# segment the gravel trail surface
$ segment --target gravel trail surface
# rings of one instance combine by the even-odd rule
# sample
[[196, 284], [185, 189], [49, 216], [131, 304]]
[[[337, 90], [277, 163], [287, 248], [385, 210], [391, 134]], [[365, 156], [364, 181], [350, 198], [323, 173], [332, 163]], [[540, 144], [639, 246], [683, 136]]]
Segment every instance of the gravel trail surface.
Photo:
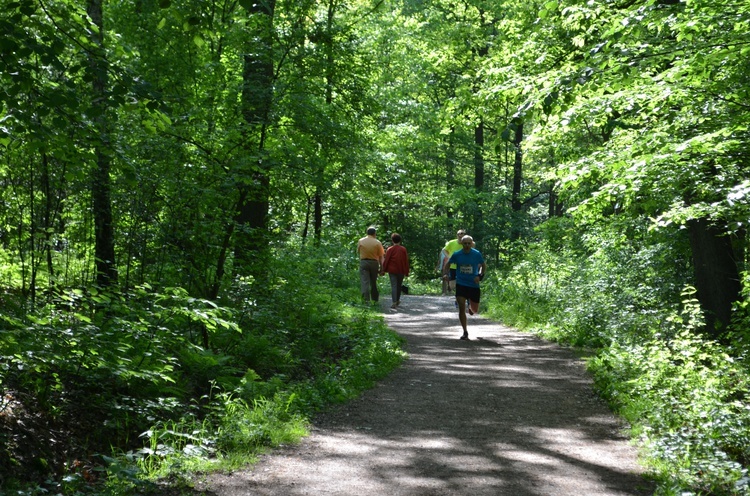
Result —
[[356, 400], [315, 419], [311, 435], [298, 445], [286, 447], [264, 456], [254, 468], [229, 474], [215, 474], [199, 485], [204, 494], [219, 496], [299, 496], [303, 495], [392, 496], [492, 495], [497, 496], [615, 496], [652, 494], [649, 483], [643, 478], [635, 450], [622, 433], [622, 426], [592, 390], [592, 382], [582, 362], [572, 351], [477, 316], [469, 317], [469, 341], [458, 340], [461, 332], [453, 297], [405, 296], [399, 309], [391, 310], [390, 300], [381, 302], [387, 324], [407, 339], [408, 360], [388, 377]]

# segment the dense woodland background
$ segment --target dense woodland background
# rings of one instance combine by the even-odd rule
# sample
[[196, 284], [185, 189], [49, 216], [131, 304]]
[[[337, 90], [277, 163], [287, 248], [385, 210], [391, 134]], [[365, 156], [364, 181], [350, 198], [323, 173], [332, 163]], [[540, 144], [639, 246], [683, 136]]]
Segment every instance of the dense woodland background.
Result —
[[397, 365], [404, 355], [376, 312], [358, 303], [355, 241], [373, 224], [382, 240], [399, 231], [413, 260], [409, 285], [421, 292], [440, 292], [436, 269], [440, 247], [461, 227], [471, 233], [490, 264], [482, 301], [489, 313], [505, 322], [592, 351], [591, 367], [602, 395], [628, 420], [661, 495], [750, 494], [748, 255], [750, 106], [750, 3], [738, 0], [272, 0], [0, 0], [0, 491], [16, 494], [144, 494], [166, 484], [189, 487], [192, 472], [242, 465], [261, 449], [304, 435], [307, 418], [331, 403], [348, 400]]

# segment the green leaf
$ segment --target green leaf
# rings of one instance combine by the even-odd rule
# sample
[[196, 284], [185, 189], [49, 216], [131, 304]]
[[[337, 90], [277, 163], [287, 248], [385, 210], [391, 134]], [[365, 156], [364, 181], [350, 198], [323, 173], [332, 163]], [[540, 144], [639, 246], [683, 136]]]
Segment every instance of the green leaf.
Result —
[[21, 13], [29, 17], [30, 17], [36, 13], [35, 3], [31, 2], [25, 2], [20, 5], [20, 9], [19, 9]]

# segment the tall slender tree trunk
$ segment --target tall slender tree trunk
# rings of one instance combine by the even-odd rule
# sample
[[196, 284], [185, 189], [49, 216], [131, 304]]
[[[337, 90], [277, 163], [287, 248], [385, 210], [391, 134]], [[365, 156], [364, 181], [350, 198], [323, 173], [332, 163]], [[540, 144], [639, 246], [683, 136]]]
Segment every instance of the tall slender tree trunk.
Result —
[[515, 150], [513, 174], [511, 201], [511, 206], [514, 216], [511, 232], [511, 238], [515, 240], [520, 238], [521, 230], [517, 223], [520, 221], [520, 213], [522, 209], [521, 193], [523, 166], [522, 139], [523, 141], [523, 122], [520, 118], [515, 121], [514, 146]]
[[92, 178], [92, 196], [95, 234], [95, 253], [96, 281], [99, 286], [106, 287], [117, 283], [113, 218], [111, 200], [111, 191], [110, 127], [107, 109], [108, 65], [104, 50], [104, 33], [102, 0], [88, 0], [87, 13], [98, 30], [92, 30], [92, 40], [99, 50], [90, 55], [90, 69], [93, 77], [92, 84], [92, 113], [96, 131], [98, 135], [94, 140], [96, 163]]
[[29, 170], [30, 170], [29, 179], [29, 215], [30, 219], [29, 232], [30, 262], [31, 271], [30, 278], [30, 287], [29, 285], [31, 303], [34, 305], [36, 300], [36, 290], [37, 264], [36, 257], [37, 235], [38, 229], [36, 221], [35, 202], [36, 192], [35, 183], [36, 179], [34, 173], [35, 169], [32, 161], [30, 161]]
[[[455, 127], [451, 126], [445, 154], [445, 187], [449, 197], [455, 185], [456, 164], [455, 155]], [[454, 225], [453, 217], [454, 213], [452, 209], [453, 202], [449, 202], [446, 207], [447, 229], [448, 233], [452, 233], [451, 237], [455, 235], [458, 227]]]
[[315, 246], [320, 246], [322, 234], [322, 224], [323, 216], [322, 199], [322, 195], [321, 186], [316, 187], [316, 192], [314, 200], [314, 210], [313, 214], [314, 222], [314, 242]]
[[485, 174], [484, 143], [484, 122], [481, 118], [475, 128], [474, 157], [473, 156], [474, 168], [474, 187], [477, 194], [473, 219], [473, 235], [478, 244], [483, 237], [484, 226], [483, 221], [482, 201], [480, 194], [484, 190]]
[[739, 273], [730, 236], [706, 218], [691, 220], [688, 226], [694, 268], [697, 296], [706, 318], [706, 331], [714, 337], [720, 337], [721, 332], [730, 324], [732, 305], [740, 299], [741, 286]]
[[247, 49], [243, 61], [242, 113], [245, 123], [245, 142], [249, 165], [243, 169], [246, 176], [239, 180], [239, 198], [235, 220], [235, 272], [252, 271], [252, 259], [258, 256], [267, 245], [267, 222], [269, 210], [270, 165], [264, 158], [265, 141], [273, 96], [274, 65], [273, 52], [275, 0], [269, 0], [261, 2], [253, 2], [247, 7], [249, 15], [248, 28], [250, 34]]
[[[325, 102], [327, 107], [331, 106], [333, 102], [333, 93], [335, 82], [335, 74], [336, 70], [335, 65], [334, 42], [334, 22], [337, 5], [337, 0], [329, 0], [327, 4], [326, 31], [324, 40], [325, 46]], [[314, 231], [315, 245], [319, 247], [322, 236], [323, 212], [323, 196], [326, 192], [325, 181], [325, 170], [331, 159], [330, 141], [324, 140], [321, 152], [322, 162], [317, 164], [315, 193], [314, 202]]]
[[563, 208], [562, 204], [559, 200], [559, 195], [555, 187], [555, 181], [549, 181], [548, 217], [549, 218], [558, 217], [562, 217]]
[[234, 230], [235, 224], [232, 223], [226, 227], [217, 262], [217, 268], [213, 283], [209, 289], [208, 298], [213, 300], [217, 298], [221, 287], [221, 283], [224, 277], [226, 270], [226, 263], [227, 257], [230, 252], [230, 243]]
[[49, 285], [51, 289], [55, 287], [55, 271], [53, 263], [52, 254], [53, 247], [52, 244], [53, 220], [53, 201], [51, 187], [49, 165], [49, 159], [47, 154], [43, 152], [42, 159], [42, 176], [41, 180], [45, 202], [44, 213], [44, 237], [45, 241], [44, 250], [46, 257], [46, 262], [49, 279]]
[[512, 210], [515, 212], [521, 212], [522, 204], [520, 199], [521, 191], [523, 167], [522, 156], [523, 123], [523, 122], [519, 120], [515, 124], [514, 141], [513, 139], [515, 153], [514, 158], [513, 176], [512, 187]]
[[306, 189], [304, 190], [306, 201], [305, 217], [304, 226], [302, 234], [302, 243], [306, 244], [309, 233], [309, 229], [311, 217], [311, 206], [313, 202], [313, 198], [310, 197]]
[[[484, 236], [483, 201], [481, 193], [483, 192], [485, 179], [485, 163], [484, 148], [485, 138], [484, 134], [485, 128], [483, 117], [480, 116], [474, 130], [474, 154], [473, 158], [474, 168], [474, 179], [475, 197], [473, 217], [473, 236], [478, 244], [480, 243]], [[481, 65], [484, 59], [488, 56], [490, 46], [487, 41], [475, 50], [475, 55]], [[495, 30], [491, 23], [487, 24], [486, 14], [485, 10], [480, 7], [478, 11], [483, 29], [489, 27], [488, 35]], [[481, 85], [481, 81], [476, 81], [474, 91], [478, 91]]]

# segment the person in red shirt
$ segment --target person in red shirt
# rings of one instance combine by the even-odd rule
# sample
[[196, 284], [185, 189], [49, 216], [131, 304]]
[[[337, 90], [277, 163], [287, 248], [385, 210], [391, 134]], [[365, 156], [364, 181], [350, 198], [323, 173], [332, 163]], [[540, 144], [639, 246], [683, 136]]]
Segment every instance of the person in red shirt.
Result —
[[376, 229], [370, 226], [367, 230], [367, 235], [359, 240], [356, 248], [360, 258], [360, 274], [361, 292], [364, 302], [369, 304], [371, 300], [375, 302], [379, 301], [379, 293], [377, 285], [377, 279], [383, 263], [384, 255], [384, 249], [381, 243], [376, 237]]
[[392, 233], [391, 238], [392, 244], [385, 253], [385, 257], [380, 274], [389, 273], [391, 287], [392, 303], [391, 308], [396, 308], [400, 303], [400, 297], [402, 293], [402, 286], [404, 278], [409, 274], [409, 256], [406, 248], [401, 245], [402, 239], [401, 235], [397, 233]]

